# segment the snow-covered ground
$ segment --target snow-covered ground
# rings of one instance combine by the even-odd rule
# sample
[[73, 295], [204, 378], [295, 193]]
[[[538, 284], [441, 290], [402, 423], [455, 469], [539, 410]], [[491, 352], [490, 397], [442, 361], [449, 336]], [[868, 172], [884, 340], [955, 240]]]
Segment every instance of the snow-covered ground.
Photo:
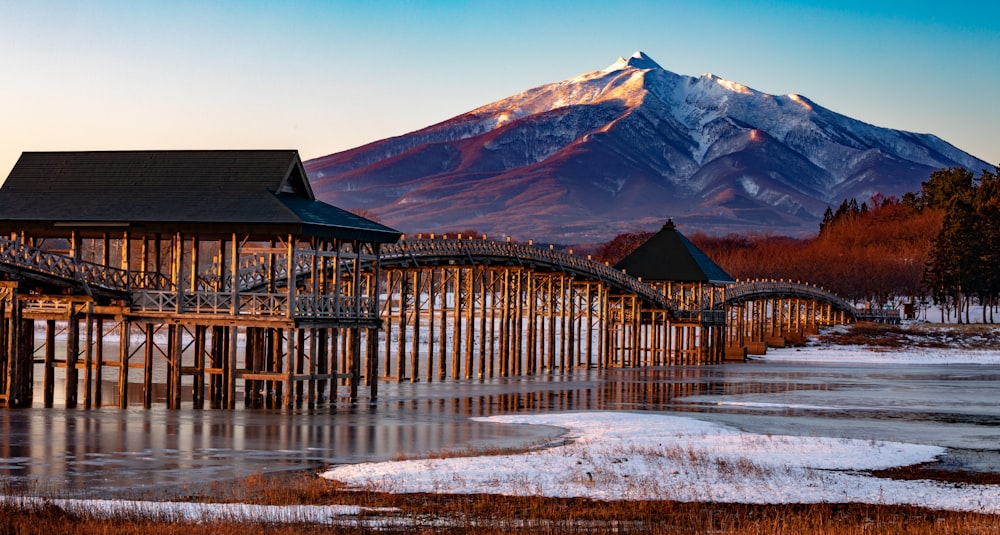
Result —
[[769, 349], [766, 355], [753, 358], [766, 361], [781, 362], [807, 361], [811, 362], [874, 363], [923, 364], [946, 365], [969, 364], [1000, 365], [1000, 347], [996, 350], [979, 350], [944, 348], [919, 348], [907, 349], [870, 347], [849, 345], [850, 346], [819, 346], [800, 348], [790, 348], [779, 350]]
[[[587, 497], [598, 499], [656, 499], [758, 503], [858, 502], [880, 504], [907, 504], [939, 509], [1000, 513], [1000, 486], [945, 483], [925, 480], [903, 481], [873, 477], [864, 471], [930, 462], [945, 451], [937, 446], [853, 439], [752, 434], [694, 418], [648, 413], [572, 412], [568, 413], [495, 416], [481, 420], [516, 424], [557, 426], [567, 429], [567, 443], [558, 447], [512, 455], [398, 461], [335, 466], [322, 476], [358, 487], [369, 486], [389, 492], [436, 492]], [[813, 346], [769, 351], [763, 360], [782, 361], [923, 364], [1000, 364], [1000, 351], [922, 348], [901, 350], [855, 346]]]
[[336, 466], [322, 475], [326, 478], [392, 492], [491, 493], [513, 495], [534, 495], [604, 499], [651, 499], [753, 503], [858, 502], [880, 504], [909, 504], [940, 509], [1000, 513], [1000, 486], [955, 484], [926, 481], [901, 481], [872, 477], [862, 471], [928, 462], [944, 452], [943, 447], [852, 439], [749, 434], [692, 418], [645, 413], [575, 412], [571, 413], [496, 416], [486, 421], [566, 427], [570, 442], [557, 447], [515, 455], [415, 460]]

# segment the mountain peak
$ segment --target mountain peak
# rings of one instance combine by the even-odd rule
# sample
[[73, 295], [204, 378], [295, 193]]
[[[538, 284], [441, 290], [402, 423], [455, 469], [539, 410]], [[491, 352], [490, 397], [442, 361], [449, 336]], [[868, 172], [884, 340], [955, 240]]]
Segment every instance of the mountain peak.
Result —
[[662, 69], [662, 67], [642, 51], [636, 51], [632, 56], [627, 59], [623, 57], [619, 57], [617, 61], [606, 69], [604, 70], [608, 72], [622, 70], [629, 67], [642, 70], [649, 69]]
[[587, 72], [573, 78], [536, 87], [414, 132], [305, 162], [317, 199], [377, 214], [387, 224], [410, 233], [476, 229], [481, 232], [562, 243], [594, 243], [612, 238], [615, 234], [659, 227], [668, 213], [682, 226], [690, 225], [706, 233], [771, 232], [800, 235], [814, 232], [826, 207], [851, 197], [865, 199], [875, 193], [898, 196], [917, 189], [934, 169], [959, 166], [977, 170], [989, 166], [935, 137], [877, 127], [826, 109], [797, 94], [769, 95], [712, 74], [695, 77], [671, 73], [640, 51], [602, 71]]

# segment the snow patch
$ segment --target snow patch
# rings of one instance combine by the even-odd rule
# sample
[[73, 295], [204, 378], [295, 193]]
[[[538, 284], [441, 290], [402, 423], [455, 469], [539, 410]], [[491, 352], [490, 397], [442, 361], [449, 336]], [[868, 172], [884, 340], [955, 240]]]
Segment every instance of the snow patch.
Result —
[[520, 454], [481, 457], [441, 458], [336, 466], [321, 476], [357, 487], [373, 487], [399, 493], [429, 492], [506, 494], [588, 498], [604, 500], [645, 500], [714, 501], [736, 503], [861, 503], [902, 504], [995, 514], [1000, 512], [1000, 485], [958, 485], [928, 481], [897, 481], [864, 475], [861, 471], [930, 462], [945, 452], [942, 447], [873, 440], [753, 434], [692, 418], [645, 413], [583, 412], [494, 416], [473, 420], [512, 424], [546, 425], [566, 428], [566, 445]]
[[813, 109], [811, 104], [804, 98], [797, 94], [790, 94], [787, 95], [789, 99], [797, 103], [807, 110], [812, 111]]
[[760, 190], [760, 187], [754, 179], [750, 177], [745, 176], [738, 178], [738, 182], [743, 189], [746, 193], [752, 196], [756, 196]]

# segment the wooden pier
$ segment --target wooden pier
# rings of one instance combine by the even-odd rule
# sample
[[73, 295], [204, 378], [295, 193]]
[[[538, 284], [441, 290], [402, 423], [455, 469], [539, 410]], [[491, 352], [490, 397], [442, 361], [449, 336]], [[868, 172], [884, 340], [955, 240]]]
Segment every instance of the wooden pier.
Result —
[[611, 368], [716, 364], [760, 353], [828, 325], [861, 320], [898, 321], [898, 315], [860, 311], [829, 292], [806, 284], [778, 281], [734, 282], [670, 224], [615, 267], [532, 244], [467, 236], [399, 240], [399, 232], [315, 200], [295, 151], [164, 151], [156, 152], [25, 153], [0, 191], [0, 290], [0, 406], [90, 407], [165, 404], [169, 407], [289, 407], [377, 397], [379, 381], [457, 381]]
[[[196, 406], [236, 407], [239, 380], [246, 406], [312, 404], [336, 397], [339, 385], [347, 386], [349, 399], [357, 399], [367, 371], [360, 367], [374, 346], [378, 330], [379, 244], [398, 240], [399, 232], [315, 200], [295, 151], [166, 151], [154, 152], [25, 153], [0, 191], [0, 254], [0, 268], [7, 279], [0, 284], [1, 403], [13, 407], [32, 405], [35, 363], [42, 364], [43, 405], [54, 405], [57, 380], [63, 383], [61, 403], [68, 407], [127, 406], [133, 377], [140, 375], [143, 406], [153, 403], [154, 375], [166, 384], [166, 405], [176, 409], [186, 397]], [[108, 369], [116, 371], [114, 392], [104, 391]], [[107, 339], [113, 338], [116, 354], [104, 352]], [[371, 397], [377, 396], [377, 382], [369, 383]]]

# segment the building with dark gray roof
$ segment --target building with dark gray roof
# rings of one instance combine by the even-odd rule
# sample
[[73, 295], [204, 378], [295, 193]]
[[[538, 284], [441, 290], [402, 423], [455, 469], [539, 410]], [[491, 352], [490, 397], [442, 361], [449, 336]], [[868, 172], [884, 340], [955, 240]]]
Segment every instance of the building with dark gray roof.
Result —
[[23, 232], [33, 236], [62, 235], [69, 227], [83, 234], [102, 234], [114, 229], [130, 229], [134, 232], [167, 234], [179, 231], [206, 237], [234, 233], [266, 238], [277, 235], [364, 240], [378, 242], [396, 242], [400, 232], [315, 199], [297, 150], [183, 150], [165, 151], [24, 152], [0, 189], [0, 233]]

